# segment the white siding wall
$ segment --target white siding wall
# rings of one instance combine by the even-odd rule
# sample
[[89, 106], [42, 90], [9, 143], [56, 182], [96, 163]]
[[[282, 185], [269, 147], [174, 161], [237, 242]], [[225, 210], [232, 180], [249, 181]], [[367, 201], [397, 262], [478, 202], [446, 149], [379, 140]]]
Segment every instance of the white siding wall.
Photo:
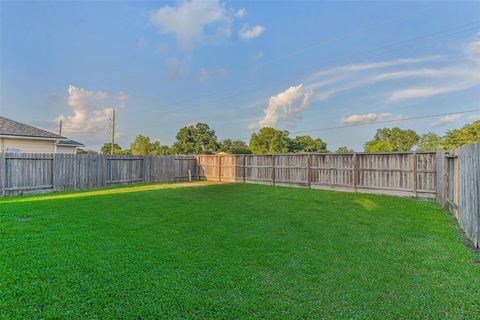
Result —
[[9, 152], [18, 151], [22, 153], [55, 153], [55, 141], [51, 141], [28, 139], [19, 139], [5, 138], [1, 138], [0, 144], [2, 152]]
[[68, 146], [57, 146], [56, 154], [57, 153], [66, 154], [76, 154], [76, 147]]

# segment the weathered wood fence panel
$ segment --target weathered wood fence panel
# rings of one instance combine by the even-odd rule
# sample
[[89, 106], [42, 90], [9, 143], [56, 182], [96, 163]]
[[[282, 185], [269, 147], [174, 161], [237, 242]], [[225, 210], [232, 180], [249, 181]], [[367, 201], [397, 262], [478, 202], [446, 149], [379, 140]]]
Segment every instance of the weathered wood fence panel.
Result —
[[29, 193], [33, 191], [40, 192], [51, 192], [54, 188], [53, 170], [54, 160], [54, 156], [51, 154], [18, 154], [6, 153], [4, 157], [4, 166], [3, 170], [4, 180], [4, 184], [3, 188], [6, 196], [19, 195], [17, 194]]
[[339, 190], [355, 190], [364, 192], [385, 193], [400, 195], [408, 195], [426, 198], [436, 198], [436, 153], [383, 153], [373, 154], [359, 153], [357, 154], [287, 154], [265, 155], [225, 155], [199, 156], [197, 159], [200, 170], [200, 175], [209, 180], [290, 185]]
[[173, 156], [152, 156], [148, 158], [150, 161], [149, 182], [167, 182], [174, 181], [175, 174], [174, 169], [175, 162]]
[[171, 182], [198, 179], [198, 170], [196, 162], [196, 157], [192, 156], [108, 156], [92, 154], [81, 155], [24, 153], [18, 154], [6, 153], [0, 155], [0, 196], [11, 196], [16, 195], [60, 191], [93, 189], [94, 188], [126, 184], [156, 182]]
[[458, 220], [460, 226], [478, 247], [480, 240], [480, 143], [472, 145], [462, 146], [458, 150], [446, 152], [406, 153], [305, 154], [261, 155], [169, 156], [113, 156], [91, 155], [41, 154], [18, 154], [6, 153], [0, 154], [0, 196], [71, 190], [81, 190], [114, 185], [137, 183], [182, 181], [192, 179], [204, 179], [217, 181], [293, 185], [314, 188], [381, 193], [436, 199], [441, 204], [452, 212]]
[[457, 150], [453, 151], [437, 153], [437, 170], [440, 181], [437, 188], [437, 201], [452, 213], [457, 219], [460, 227], [473, 242], [476, 247], [480, 247], [480, 143], [479, 143], [459, 147]]

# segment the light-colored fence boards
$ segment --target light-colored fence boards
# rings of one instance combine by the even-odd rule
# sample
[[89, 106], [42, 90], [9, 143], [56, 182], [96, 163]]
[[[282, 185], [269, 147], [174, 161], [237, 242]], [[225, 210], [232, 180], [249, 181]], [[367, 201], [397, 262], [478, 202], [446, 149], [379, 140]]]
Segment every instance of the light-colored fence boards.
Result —
[[316, 187], [325, 187], [335, 189], [350, 188], [354, 188], [353, 179], [353, 162], [354, 154], [312, 154], [311, 157], [310, 173], [311, 177], [311, 186]]
[[437, 162], [437, 201], [454, 215], [458, 221], [460, 227], [473, 242], [476, 247], [480, 247], [480, 143], [476, 143], [459, 147], [458, 149], [453, 151], [439, 152], [436, 154]]
[[458, 162], [454, 170], [454, 185], [457, 185], [456, 192], [454, 192], [454, 201], [457, 206], [456, 214], [460, 226], [465, 233], [474, 243], [478, 247], [480, 243], [480, 143], [462, 146], [458, 148], [458, 158], [456, 158]]
[[100, 187], [139, 183], [184, 181], [190, 179], [198, 179], [198, 173], [195, 156], [111, 156], [92, 154], [71, 155], [67, 154], [47, 154], [25, 153], [17, 154], [5, 153], [0, 155], [0, 196], [10, 196], [24, 194], [30, 194], [47, 192], [91, 189]]
[[265, 155], [229, 155], [199, 156], [198, 159], [201, 175], [208, 180], [291, 185], [327, 189], [356, 191], [414, 196], [432, 199], [436, 197], [436, 153], [381, 153], [375, 154], [359, 153], [357, 154], [287, 154]]

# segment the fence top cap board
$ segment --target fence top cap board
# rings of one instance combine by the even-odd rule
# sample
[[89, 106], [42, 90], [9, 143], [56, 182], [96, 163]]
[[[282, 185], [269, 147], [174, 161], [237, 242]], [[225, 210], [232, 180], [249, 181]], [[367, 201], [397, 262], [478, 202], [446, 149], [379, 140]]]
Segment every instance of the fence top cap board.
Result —
[[206, 155], [202, 154], [197, 156], [207, 157], [240, 156], [290, 156], [313, 155], [334, 155], [336, 156], [360, 154], [361, 155], [397, 155], [420, 154], [435, 154], [437, 151], [419, 152], [412, 151], [408, 152], [360, 152], [338, 153], [318, 153], [314, 152], [296, 153], [271, 154], [220, 154]]

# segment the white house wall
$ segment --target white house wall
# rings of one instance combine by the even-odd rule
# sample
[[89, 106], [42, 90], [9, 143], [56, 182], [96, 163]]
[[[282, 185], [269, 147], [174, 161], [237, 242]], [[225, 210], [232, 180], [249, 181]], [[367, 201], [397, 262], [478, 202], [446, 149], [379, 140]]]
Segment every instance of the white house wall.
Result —
[[40, 140], [28, 139], [0, 138], [0, 142], [1, 152], [10, 152], [33, 153], [55, 153], [55, 141]]

